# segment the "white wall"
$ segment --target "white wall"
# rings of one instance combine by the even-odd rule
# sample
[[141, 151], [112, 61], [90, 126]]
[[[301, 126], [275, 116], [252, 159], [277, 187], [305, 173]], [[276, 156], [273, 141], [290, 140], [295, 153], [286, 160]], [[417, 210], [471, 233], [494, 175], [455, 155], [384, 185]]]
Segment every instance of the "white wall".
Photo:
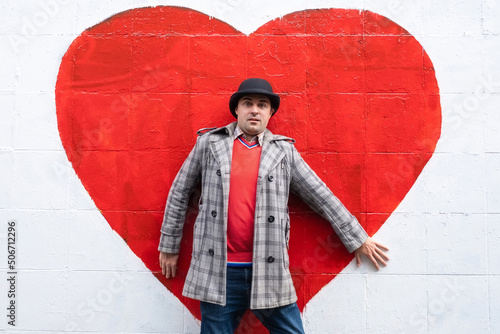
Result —
[[254, 1], [231, 0], [221, 1], [184, 0], [173, 1], [105, 0], [74, 1], [40, 0], [0, 0], [0, 241], [0, 305], [8, 304], [7, 221], [16, 220], [17, 243], [16, 328], [7, 324], [7, 311], [4, 307], [0, 331], [22, 333], [86, 332], [113, 333], [197, 333], [199, 325], [192, 315], [164, 287], [111, 229], [82, 186], [68, 162], [58, 134], [54, 96], [54, 87], [61, 58], [72, 41], [85, 29], [123, 10], [150, 5], [172, 5], [189, 7], [222, 20], [247, 34], [268, 21], [297, 10], [328, 7], [366, 9], [387, 16], [413, 34], [424, 47], [434, 64], [440, 89], [443, 118], [442, 134], [434, 155], [404, 200], [376, 235], [377, 239], [390, 246], [391, 265], [376, 273], [367, 264], [358, 269], [352, 263], [308, 303], [303, 314], [307, 333], [494, 333], [500, 331], [500, 25], [500, 2], [495, 0], [387, 1], [366, 0]]

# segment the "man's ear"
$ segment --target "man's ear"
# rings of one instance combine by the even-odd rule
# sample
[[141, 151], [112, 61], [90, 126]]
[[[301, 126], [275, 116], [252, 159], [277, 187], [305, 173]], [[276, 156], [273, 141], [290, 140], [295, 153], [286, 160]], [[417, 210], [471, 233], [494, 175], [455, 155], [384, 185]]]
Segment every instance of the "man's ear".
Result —
[[238, 109], [236, 106], [235, 111], [236, 117], [238, 114]]

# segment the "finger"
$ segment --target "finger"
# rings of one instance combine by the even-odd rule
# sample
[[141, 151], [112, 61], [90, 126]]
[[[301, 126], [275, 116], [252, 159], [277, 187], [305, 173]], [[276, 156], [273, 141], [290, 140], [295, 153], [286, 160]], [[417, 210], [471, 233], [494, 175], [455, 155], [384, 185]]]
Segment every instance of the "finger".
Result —
[[387, 261], [389, 261], [389, 258], [386, 253], [380, 250], [377, 250], [377, 254], [382, 257]]
[[161, 258], [161, 254], [160, 257], [160, 266], [162, 271], [162, 275], [165, 275], [166, 273], [166, 267]]
[[355, 254], [357, 267], [360, 267], [361, 263], [361, 261], [359, 253], [357, 253]]
[[380, 243], [376, 242], [375, 241], [375, 245], [379, 248], [383, 249], [384, 251], [388, 251], [389, 249], [388, 247]]
[[384, 261], [384, 260], [379, 254], [375, 253], [374, 256], [377, 261], [381, 263], [385, 266], [388, 264]]
[[380, 269], [379, 265], [376, 259], [372, 256], [370, 256], [370, 259], [375, 266], [377, 270], [381, 270]]
[[170, 278], [170, 269], [168, 265], [166, 265], [165, 268], [165, 276], [167, 279]]
[[172, 277], [175, 277], [176, 275], [176, 266], [174, 266], [176, 265], [172, 266]]

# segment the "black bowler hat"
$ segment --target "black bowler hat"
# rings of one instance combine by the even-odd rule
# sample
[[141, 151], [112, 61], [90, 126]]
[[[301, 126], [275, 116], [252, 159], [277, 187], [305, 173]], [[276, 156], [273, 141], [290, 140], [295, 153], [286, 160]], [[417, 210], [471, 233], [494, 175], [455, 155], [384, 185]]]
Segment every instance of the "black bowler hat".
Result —
[[237, 92], [236, 92], [230, 97], [229, 104], [230, 110], [233, 116], [237, 118], [235, 111], [239, 101], [243, 96], [251, 94], [261, 94], [269, 97], [272, 109], [274, 109], [273, 116], [277, 110], [280, 104], [280, 98], [278, 94], [273, 93], [272, 87], [270, 83], [264, 79], [256, 78], [250, 78], [243, 81], [240, 85]]

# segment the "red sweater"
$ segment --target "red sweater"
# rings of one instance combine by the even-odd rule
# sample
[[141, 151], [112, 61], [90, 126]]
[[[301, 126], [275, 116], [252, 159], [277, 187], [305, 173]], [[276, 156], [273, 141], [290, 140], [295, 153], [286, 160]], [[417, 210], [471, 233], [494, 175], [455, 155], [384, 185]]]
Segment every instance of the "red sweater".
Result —
[[228, 262], [230, 265], [247, 264], [252, 263], [253, 248], [254, 223], [256, 200], [256, 191], [261, 152], [261, 148], [257, 141], [250, 144], [241, 136], [235, 140], [233, 147], [228, 208], [228, 225], [227, 234]]

